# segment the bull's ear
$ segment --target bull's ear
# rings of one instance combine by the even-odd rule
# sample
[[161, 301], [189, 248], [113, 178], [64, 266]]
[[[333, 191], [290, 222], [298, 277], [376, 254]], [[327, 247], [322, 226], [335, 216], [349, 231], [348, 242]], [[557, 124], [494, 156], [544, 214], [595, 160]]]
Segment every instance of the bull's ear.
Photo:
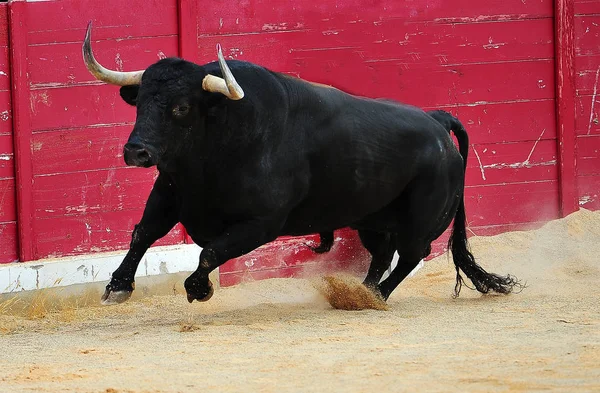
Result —
[[127, 85], [120, 88], [120, 95], [123, 100], [130, 105], [134, 106], [136, 105], [139, 88], [139, 85]]

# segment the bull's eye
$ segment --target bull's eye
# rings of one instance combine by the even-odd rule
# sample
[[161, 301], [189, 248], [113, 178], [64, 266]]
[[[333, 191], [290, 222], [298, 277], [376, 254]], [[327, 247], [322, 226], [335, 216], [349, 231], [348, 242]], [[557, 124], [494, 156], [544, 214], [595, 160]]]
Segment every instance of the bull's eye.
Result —
[[173, 116], [179, 118], [185, 117], [189, 112], [190, 108], [188, 105], [183, 104], [181, 105], [176, 105], [173, 109]]

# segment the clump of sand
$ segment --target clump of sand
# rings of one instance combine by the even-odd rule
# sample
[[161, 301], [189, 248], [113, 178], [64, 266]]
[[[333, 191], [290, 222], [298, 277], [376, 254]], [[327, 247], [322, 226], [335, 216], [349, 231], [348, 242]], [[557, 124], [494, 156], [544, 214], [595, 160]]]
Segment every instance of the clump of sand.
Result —
[[383, 310], [388, 310], [388, 306], [382, 298], [362, 284], [359, 279], [351, 275], [339, 273], [334, 275], [326, 276], [314, 283], [315, 287], [327, 300], [333, 308], [352, 311], [368, 309]]

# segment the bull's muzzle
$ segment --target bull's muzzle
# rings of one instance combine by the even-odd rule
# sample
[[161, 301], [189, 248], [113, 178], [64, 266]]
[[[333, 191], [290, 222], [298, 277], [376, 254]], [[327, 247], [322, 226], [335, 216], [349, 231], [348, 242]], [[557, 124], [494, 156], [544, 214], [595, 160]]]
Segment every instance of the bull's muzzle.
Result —
[[152, 156], [148, 150], [143, 146], [138, 144], [132, 143], [127, 143], [124, 147], [124, 159], [126, 164], [130, 166], [134, 166], [147, 168], [152, 166], [155, 164]]

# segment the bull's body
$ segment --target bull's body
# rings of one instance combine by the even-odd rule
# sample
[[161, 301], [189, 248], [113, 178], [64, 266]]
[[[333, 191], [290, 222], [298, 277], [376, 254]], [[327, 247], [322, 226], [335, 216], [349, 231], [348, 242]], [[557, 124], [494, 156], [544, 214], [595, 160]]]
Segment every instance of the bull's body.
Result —
[[[225, 100], [215, 114], [215, 122], [204, 131], [214, 137], [209, 146], [205, 141], [190, 144], [189, 150], [178, 156], [177, 162], [157, 165], [161, 175], [173, 181], [181, 202], [179, 218], [196, 243], [204, 246], [224, 232], [229, 224], [251, 217], [269, 226], [269, 240], [279, 235], [301, 235], [351, 226], [358, 229], [398, 232], [406, 225], [406, 204], [393, 204], [402, 194], [406, 198], [419, 183], [428, 184], [420, 198], [440, 199], [440, 206], [433, 209], [447, 211], [452, 218], [462, 191], [463, 173], [462, 158], [443, 127], [418, 108], [350, 96], [338, 90], [314, 85], [241, 62], [228, 62], [239, 83], [249, 92], [241, 101]], [[207, 65], [208, 72], [218, 73], [218, 65]], [[261, 81], [263, 87], [251, 88], [253, 81]], [[263, 106], [266, 110], [256, 111], [256, 106]], [[240, 136], [240, 123], [246, 132]], [[249, 115], [231, 116], [232, 112]]]
[[[456, 215], [454, 242], [455, 262], [481, 290], [507, 291], [514, 283], [508, 279], [486, 273], [469, 258], [466, 243], [463, 195], [467, 137], [459, 121], [447, 114], [448, 127], [452, 127], [462, 145], [460, 154], [444, 126], [420, 109], [385, 100], [376, 100], [348, 95], [344, 92], [280, 74], [250, 63], [234, 61], [199, 66], [179, 59], [164, 59], [146, 69], [140, 85], [122, 87], [121, 96], [129, 103], [137, 106], [137, 122], [124, 151], [127, 164], [147, 167], [157, 165], [159, 174], [140, 223], [135, 229], [130, 251], [108, 285], [104, 298], [107, 302], [124, 300], [132, 290], [133, 276], [142, 255], [153, 242], [167, 233], [176, 223], [181, 222], [194, 241], [203, 248], [198, 269], [185, 282], [189, 300], [207, 300], [213, 293], [208, 273], [225, 262], [249, 252], [281, 235], [302, 235], [349, 226], [358, 230], [363, 243], [374, 257], [365, 282], [386, 299], [398, 284], [430, 250], [430, 244], [445, 230]], [[401, 255], [398, 267], [390, 277], [378, 284], [395, 250]], [[239, 84], [244, 92], [231, 90], [233, 84]], [[225, 74], [230, 71], [236, 78], [232, 81]]]

